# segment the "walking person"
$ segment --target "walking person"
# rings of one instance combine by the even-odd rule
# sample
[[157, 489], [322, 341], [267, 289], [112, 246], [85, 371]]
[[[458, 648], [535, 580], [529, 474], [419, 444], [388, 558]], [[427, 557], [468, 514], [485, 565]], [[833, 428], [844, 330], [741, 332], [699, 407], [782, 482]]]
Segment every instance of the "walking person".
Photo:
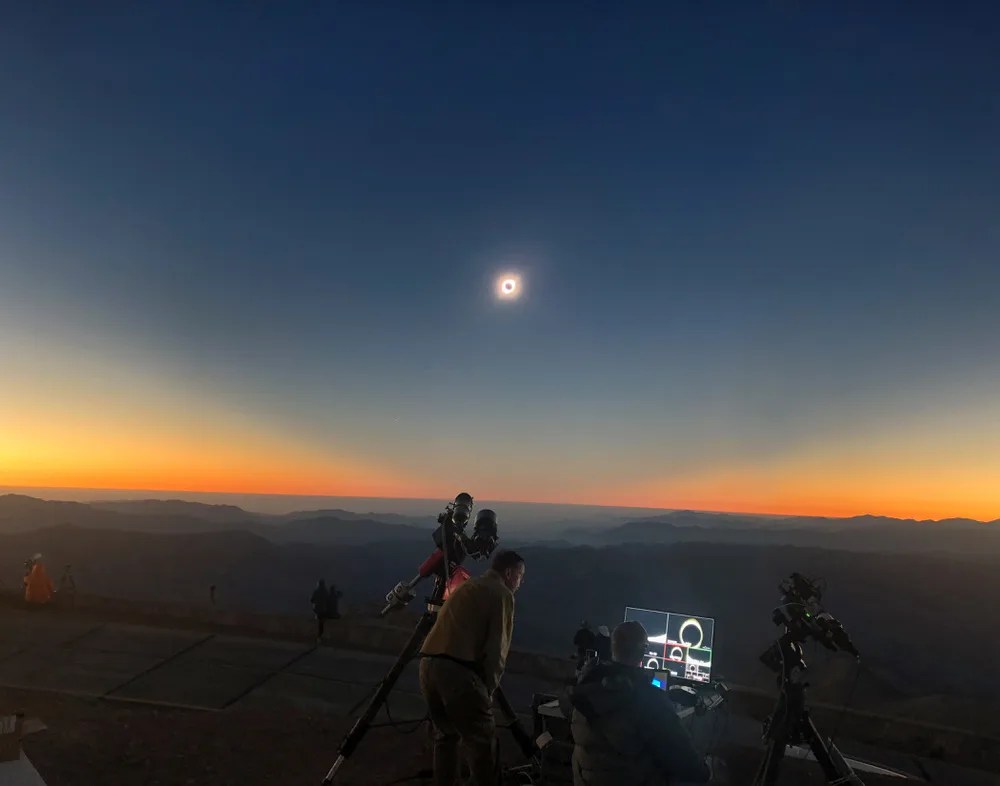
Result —
[[326, 586], [325, 580], [320, 579], [317, 584], [310, 599], [317, 624], [317, 644], [321, 644], [323, 639], [325, 623], [328, 613], [329, 597], [329, 593]]

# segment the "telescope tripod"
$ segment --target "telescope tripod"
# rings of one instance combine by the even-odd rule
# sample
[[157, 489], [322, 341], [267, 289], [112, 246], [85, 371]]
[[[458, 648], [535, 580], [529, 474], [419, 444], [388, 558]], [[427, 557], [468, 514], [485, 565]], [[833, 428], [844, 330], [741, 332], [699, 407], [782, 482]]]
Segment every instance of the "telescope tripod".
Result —
[[[436, 590], [434, 598], [428, 599], [428, 605], [397, 659], [384, 678], [362, 714], [343, 740], [338, 750], [338, 757], [322, 782], [323, 786], [332, 784], [338, 771], [362, 741], [408, 663], [416, 657], [436, 618], [438, 605], [442, 602], [437, 597], [440, 593]], [[526, 758], [532, 759], [538, 752], [537, 746], [521, 724], [502, 690], [498, 687], [493, 697], [500, 709], [511, 721], [510, 730]]]
[[779, 679], [780, 692], [776, 708], [765, 723], [764, 737], [766, 745], [765, 755], [753, 782], [753, 786], [774, 786], [788, 746], [807, 745], [825, 775], [828, 784], [847, 786], [865, 786], [862, 781], [832, 741], [823, 739], [810, 716], [805, 703], [805, 683], [792, 679], [792, 669], [799, 665], [803, 665], [801, 643], [793, 640], [786, 634], [776, 644], [781, 659], [782, 673]]

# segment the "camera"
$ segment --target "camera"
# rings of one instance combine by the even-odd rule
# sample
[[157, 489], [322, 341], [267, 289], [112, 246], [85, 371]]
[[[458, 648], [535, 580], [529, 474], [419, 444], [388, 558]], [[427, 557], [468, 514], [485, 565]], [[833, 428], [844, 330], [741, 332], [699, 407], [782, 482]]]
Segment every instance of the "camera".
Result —
[[[774, 624], [784, 626], [790, 642], [801, 643], [811, 638], [827, 649], [833, 651], [844, 651], [860, 659], [859, 653], [841, 622], [821, 606], [822, 592], [817, 583], [798, 573], [793, 573], [780, 583], [781, 601], [771, 614]], [[776, 643], [761, 656], [760, 660], [771, 670], [778, 673], [796, 667], [804, 669], [805, 665], [801, 658], [801, 648], [782, 648]]]

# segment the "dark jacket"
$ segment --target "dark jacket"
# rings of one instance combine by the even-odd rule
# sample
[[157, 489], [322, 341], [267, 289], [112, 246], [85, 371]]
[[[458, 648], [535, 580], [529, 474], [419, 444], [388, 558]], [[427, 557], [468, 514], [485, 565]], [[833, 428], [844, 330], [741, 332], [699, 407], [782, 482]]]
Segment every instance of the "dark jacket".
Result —
[[675, 780], [702, 783], [709, 781], [711, 772], [703, 758], [695, 750], [666, 693], [651, 685], [651, 672], [617, 663], [600, 664], [583, 677], [579, 685], [568, 688], [560, 702], [564, 714], [570, 718], [575, 746], [572, 761], [574, 786], [663, 786]]
[[336, 587], [335, 585], [331, 585], [328, 592], [326, 612], [330, 617], [339, 617], [339, 600], [342, 594]]
[[325, 583], [321, 581], [317, 585], [312, 594], [310, 600], [314, 613], [318, 617], [325, 617], [328, 612], [329, 595]]
[[587, 656], [587, 650], [596, 650], [596, 637], [594, 632], [588, 628], [582, 627], [576, 633], [573, 640], [573, 644], [576, 650], [577, 668], [580, 669], [584, 666]]
[[611, 660], [612, 654], [610, 637], [599, 634], [595, 637], [595, 651], [596, 649], [598, 660], [607, 662]]
[[584, 658], [587, 650], [595, 649], [595, 633], [588, 628], [580, 628], [576, 633], [573, 640], [573, 644], [576, 650], [578, 657]]

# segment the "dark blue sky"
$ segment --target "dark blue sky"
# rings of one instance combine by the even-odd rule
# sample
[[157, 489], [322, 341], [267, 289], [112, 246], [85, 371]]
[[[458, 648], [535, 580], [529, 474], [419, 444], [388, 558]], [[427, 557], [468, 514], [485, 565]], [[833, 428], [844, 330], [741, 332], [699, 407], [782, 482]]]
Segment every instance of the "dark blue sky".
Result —
[[[182, 3], [24, 4], [6, 12], [0, 35], [0, 298], [7, 326], [38, 341], [16, 368], [28, 376], [39, 359], [91, 353], [101, 367], [141, 370], [150, 386], [176, 386], [178, 398], [233, 412], [308, 450], [361, 458], [434, 494], [467, 480], [506, 498], [606, 501], [669, 504], [691, 476], [724, 497], [723, 474], [759, 461], [774, 462], [772, 498], [788, 496], [777, 470], [828, 447], [845, 476], [870, 439], [892, 456], [937, 449], [954, 424], [929, 422], [925, 413], [995, 412], [1000, 344], [1000, 8], [991, 3], [845, 3], [819, 9], [796, 3], [341, 3], [314, 4]], [[507, 268], [523, 274], [525, 296], [514, 304], [493, 302], [493, 281]], [[980, 432], [974, 428], [939, 459], [977, 464]], [[928, 433], [916, 447], [905, 440], [915, 418]], [[94, 409], [116, 405], [95, 394]]]

